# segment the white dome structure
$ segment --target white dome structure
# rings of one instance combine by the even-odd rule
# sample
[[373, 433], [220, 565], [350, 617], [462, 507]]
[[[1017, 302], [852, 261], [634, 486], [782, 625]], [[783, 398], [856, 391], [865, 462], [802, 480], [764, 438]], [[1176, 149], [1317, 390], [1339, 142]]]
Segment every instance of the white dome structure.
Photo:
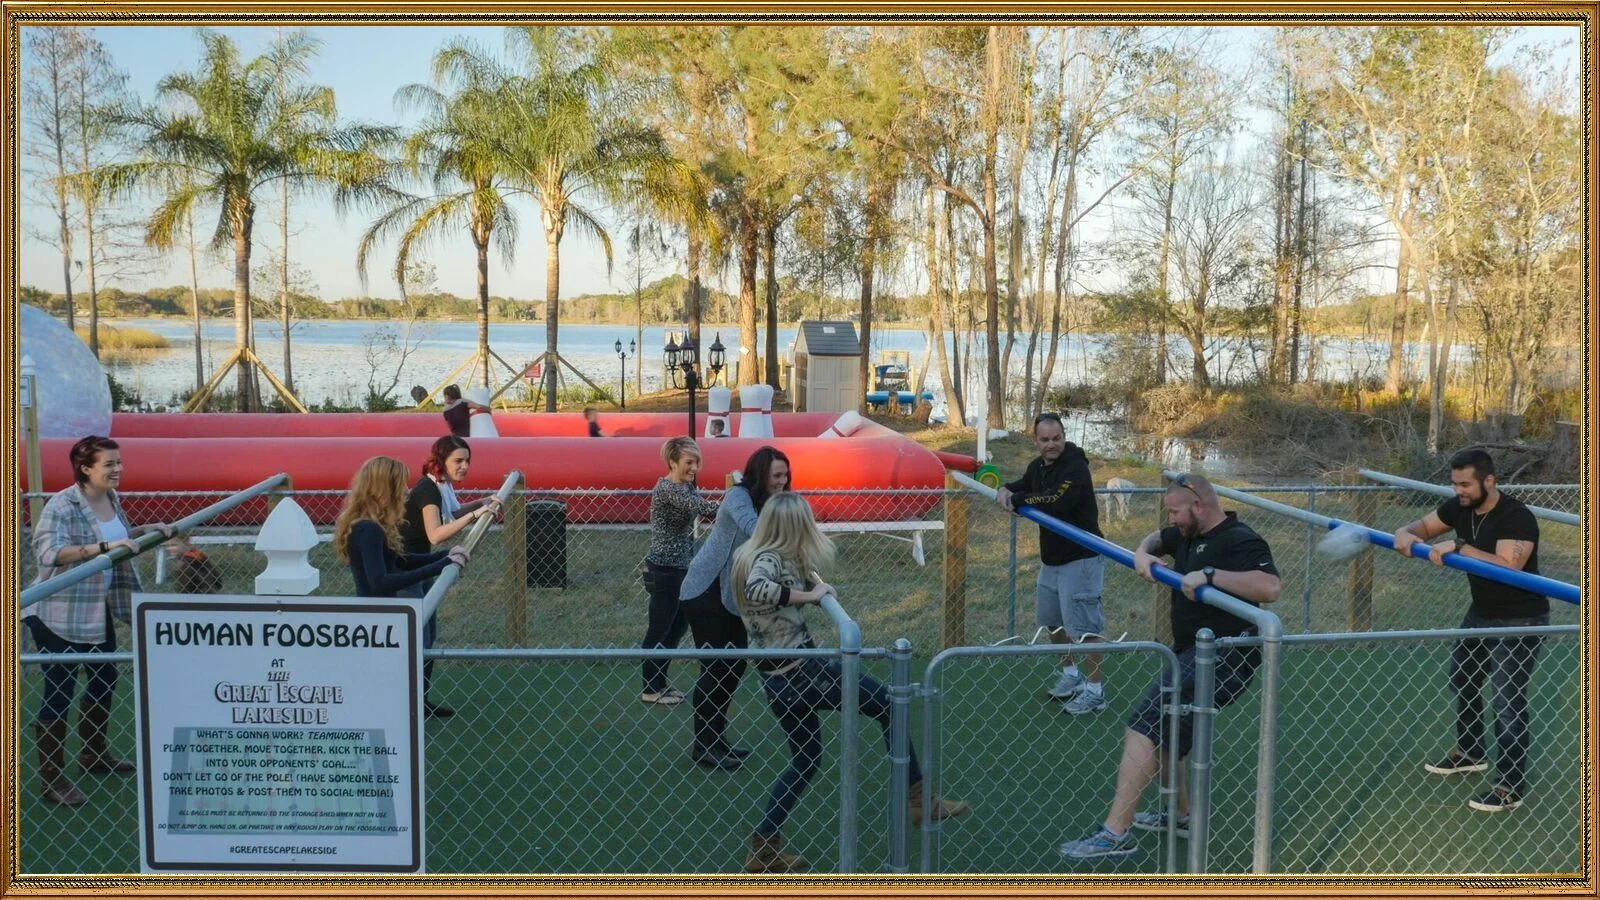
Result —
[[93, 434], [109, 435], [112, 421], [111, 397], [106, 373], [84, 342], [61, 322], [36, 307], [24, 304], [20, 306], [19, 329], [21, 354], [33, 363], [37, 378], [38, 418], [41, 437], [74, 439]]

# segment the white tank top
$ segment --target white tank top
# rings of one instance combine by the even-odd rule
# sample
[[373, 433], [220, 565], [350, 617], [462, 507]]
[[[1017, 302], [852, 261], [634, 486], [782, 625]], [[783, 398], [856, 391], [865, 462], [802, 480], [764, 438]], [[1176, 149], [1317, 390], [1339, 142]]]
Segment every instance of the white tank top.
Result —
[[101, 539], [108, 544], [120, 540], [126, 539], [130, 537], [128, 530], [119, 518], [114, 516], [109, 522], [96, 519]]

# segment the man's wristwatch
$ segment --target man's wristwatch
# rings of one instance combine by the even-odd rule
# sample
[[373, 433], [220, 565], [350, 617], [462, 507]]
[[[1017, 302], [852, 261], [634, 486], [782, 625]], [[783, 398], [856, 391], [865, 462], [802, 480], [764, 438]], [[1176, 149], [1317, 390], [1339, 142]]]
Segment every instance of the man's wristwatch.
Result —
[[1207, 566], [1202, 569], [1202, 572], [1205, 577], [1207, 585], [1214, 587], [1214, 576], [1216, 571], [1214, 567], [1210, 566]]
[[1454, 552], [1460, 553], [1464, 547], [1468, 545], [1469, 542], [1465, 539], [1459, 537], [1454, 540]]

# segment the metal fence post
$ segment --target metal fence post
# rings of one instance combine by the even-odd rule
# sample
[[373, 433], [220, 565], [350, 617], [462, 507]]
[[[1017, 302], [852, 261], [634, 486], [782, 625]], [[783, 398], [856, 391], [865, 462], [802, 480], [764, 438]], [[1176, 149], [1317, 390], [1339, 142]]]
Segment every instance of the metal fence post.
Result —
[[858, 866], [857, 859], [859, 756], [859, 726], [861, 639], [859, 627], [847, 614], [832, 593], [821, 597], [820, 604], [838, 629], [841, 677], [840, 718], [840, 796], [839, 819], [840, 849], [839, 872], [854, 873]]
[[1008, 616], [1007, 635], [1016, 635], [1017, 563], [1018, 517], [1012, 514], [1009, 518], [1008, 581]]
[[908, 809], [910, 749], [909, 722], [912, 687], [910, 681], [912, 651], [910, 641], [900, 637], [893, 644], [890, 654], [891, 661], [889, 691], [892, 712], [890, 737], [891, 745], [890, 759], [891, 769], [889, 801], [889, 854], [888, 871], [894, 873], [908, 873]]
[[944, 601], [941, 646], [947, 648], [964, 644], [968, 516], [968, 493], [951, 473], [947, 473], [945, 500], [945, 549], [943, 561], [944, 587]]
[[1261, 627], [1262, 647], [1262, 687], [1260, 737], [1258, 751], [1253, 874], [1268, 874], [1271, 870], [1274, 832], [1273, 819], [1275, 808], [1275, 768], [1281, 656], [1283, 635], [1281, 624], [1276, 617], [1267, 617]]
[[[1209, 831], [1213, 728], [1216, 711], [1215, 696], [1215, 673], [1217, 661], [1215, 637], [1211, 629], [1202, 627], [1196, 637], [1194, 696], [1192, 708], [1193, 722], [1193, 741], [1189, 761], [1191, 773], [1190, 788], [1190, 834], [1188, 852], [1188, 874], [1205, 874], [1207, 863], [1207, 847]], [[1175, 831], [1168, 834], [1175, 839]]]
[[[923, 747], [927, 758], [924, 773], [924, 802], [928, 803], [930, 798], [929, 787], [942, 754], [936, 742], [940, 715], [940, 692], [929, 677], [922, 685], [920, 692], [923, 702]], [[938, 845], [941, 833], [932, 829], [931, 817], [924, 814], [921, 825], [922, 834], [920, 860], [920, 872], [929, 875], [935, 871]]]

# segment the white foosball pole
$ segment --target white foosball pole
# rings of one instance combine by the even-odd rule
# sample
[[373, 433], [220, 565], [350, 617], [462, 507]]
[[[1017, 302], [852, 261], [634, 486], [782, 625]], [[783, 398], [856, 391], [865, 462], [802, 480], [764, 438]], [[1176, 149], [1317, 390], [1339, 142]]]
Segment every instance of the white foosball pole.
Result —
[[[470, 411], [469, 418], [469, 437], [476, 438], [487, 438], [499, 436], [497, 428], [493, 422], [491, 413], [485, 409], [481, 410], [473, 406]], [[464, 399], [487, 407], [489, 403], [489, 392], [487, 388], [468, 388], [463, 394]]]

